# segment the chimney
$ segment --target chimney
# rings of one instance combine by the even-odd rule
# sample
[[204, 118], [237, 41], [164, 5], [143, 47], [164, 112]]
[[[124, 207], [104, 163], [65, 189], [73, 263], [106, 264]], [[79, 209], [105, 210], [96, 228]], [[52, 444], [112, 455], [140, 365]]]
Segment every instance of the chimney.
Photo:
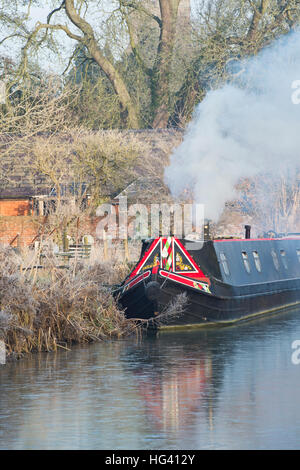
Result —
[[251, 230], [251, 226], [249, 225], [245, 225], [245, 239], [249, 239], [251, 238], [250, 236]]
[[210, 221], [208, 220], [206, 220], [204, 226], [204, 240], [210, 240]]

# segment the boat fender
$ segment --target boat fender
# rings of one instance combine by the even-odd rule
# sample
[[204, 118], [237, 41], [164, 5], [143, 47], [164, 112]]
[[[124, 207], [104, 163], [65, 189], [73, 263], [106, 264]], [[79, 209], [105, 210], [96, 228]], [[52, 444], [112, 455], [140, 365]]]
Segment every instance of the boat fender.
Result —
[[160, 285], [159, 283], [155, 281], [150, 281], [145, 287], [145, 294], [147, 298], [151, 301], [155, 301], [158, 298], [160, 290]]

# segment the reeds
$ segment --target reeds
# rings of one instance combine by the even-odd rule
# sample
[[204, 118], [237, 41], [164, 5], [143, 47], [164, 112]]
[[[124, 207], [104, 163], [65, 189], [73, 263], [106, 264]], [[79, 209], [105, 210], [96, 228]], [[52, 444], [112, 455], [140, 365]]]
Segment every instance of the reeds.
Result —
[[122, 312], [118, 308], [108, 286], [117, 282], [125, 275], [129, 268], [124, 264], [95, 264], [91, 266], [78, 262], [69, 265], [69, 269], [60, 269], [56, 267], [55, 259], [47, 258], [44, 268], [39, 270], [32, 264], [31, 269], [22, 269], [22, 259], [16, 255], [12, 249], [0, 249], [0, 339], [4, 340], [8, 357], [19, 357], [26, 353], [37, 351], [54, 351], [58, 348], [69, 348], [72, 343], [81, 343], [128, 335], [137, 328], [136, 324], [127, 320]]

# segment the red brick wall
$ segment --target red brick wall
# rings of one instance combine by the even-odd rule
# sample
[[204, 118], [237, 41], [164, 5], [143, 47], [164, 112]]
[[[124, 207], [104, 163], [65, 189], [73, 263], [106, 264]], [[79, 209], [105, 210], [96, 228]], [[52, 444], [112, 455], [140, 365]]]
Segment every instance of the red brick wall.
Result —
[[0, 216], [26, 216], [30, 214], [30, 203], [29, 201], [25, 199], [26, 200], [0, 200]]
[[[19, 236], [11, 246], [24, 245], [29, 245], [34, 239], [38, 233], [41, 233], [43, 223], [45, 223], [45, 217], [29, 216], [20, 216], [18, 217], [14, 216], [0, 215], [0, 245], [7, 245], [11, 243], [18, 234]], [[92, 235], [96, 240], [96, 229], [98, 222], [104, 217], [86, 217], [80, 220], [79, 224], [76, 223], [76, 219], [67, 227], [67, 234], [76, 239], [76, 235], [81, 240], [84, 235]], [[57, 242], [57, 237], [61, 240], [61, 233], [54, 232], [51, 237]], [[45, 237], [53, 229], [47, 227], [45, 230]]]
[[[9, 245], [18, 234], [19, 236], [11, 246], [24, 245], [29, 245], [40, 232], [44, 221], [44, 217], [28, 216], [4, 216], [0, 215], [0, 245]], [[87, 218], [80, 222], [78, 234], [80, 238], [84, 235], [92, 235], [95, 239], [96, 235], [96, 228], [97, 224], [101, 218]], [[77, 231], [75, 222], [67, 230], [68, 234], [74, 237]], [[57, 233], [53, 233], [53, 238], [57, 238]], [[47, 232], [45, 234], [47, 237]]]
[[29, 245], [37, 233], [40, 226], [41, 220], [35, 217], [27, 216], [0, 216], [0, 244], [8, 245], [18, 234], [20, 239], [14, 241], [13, 246], [17, 246], [18, 243], [22, 245]]

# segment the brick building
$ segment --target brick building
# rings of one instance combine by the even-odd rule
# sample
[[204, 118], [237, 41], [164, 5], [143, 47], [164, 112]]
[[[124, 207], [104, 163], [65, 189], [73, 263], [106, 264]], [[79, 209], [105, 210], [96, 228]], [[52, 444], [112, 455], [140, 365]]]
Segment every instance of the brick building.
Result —
[[[32, 174], [30, 167], [21, 166], [19, 158], [14, 161], [13, 156], [9, 156], [1, 165], [6, 171], [0, 175], [0, 245], [29, 245], [36, 239], [45, 225], [50, 208], [55, 205], [55, 194], [52, 183], [42, 174]], [[148, 151], [139, 157], [141, 165], [141, 173], [137, 179], [138, 194], [135, 195], [139, 201], [143, 201], [143, 195], [147, 194], [147, 202], [152, 197], [150, 190], [153, 183], [153, 188], [159, 188], [159, 183], [165, 196], [168, 192], [159, 181], [159, 173], [162, 174], [162, 170], [167, 161], [172, 149], [178, 145], [182, 139], [183, 131], [167, 129], [165, 130], [149, 130], [123, 131], [135, 134], [142, 141], [148, 143]], [[94, 235], [97, 219], [85, 220], [86, 231]], [[114, 198], [120, 192], [111, 187], [111, 193], [106, 196], [117, 204]], [[134, 202], [134, 196], [131, 191], [129, 198]], [[154, 191], [159, 198], [159, 191]], [[142, 183], [145, 178], [146, 185]], [[72, 181], [65, 183], [71, 185]], [[135, 182], [129, 181], [129, 185]], [[147, 191], [143, 190], [146, 186]]]

